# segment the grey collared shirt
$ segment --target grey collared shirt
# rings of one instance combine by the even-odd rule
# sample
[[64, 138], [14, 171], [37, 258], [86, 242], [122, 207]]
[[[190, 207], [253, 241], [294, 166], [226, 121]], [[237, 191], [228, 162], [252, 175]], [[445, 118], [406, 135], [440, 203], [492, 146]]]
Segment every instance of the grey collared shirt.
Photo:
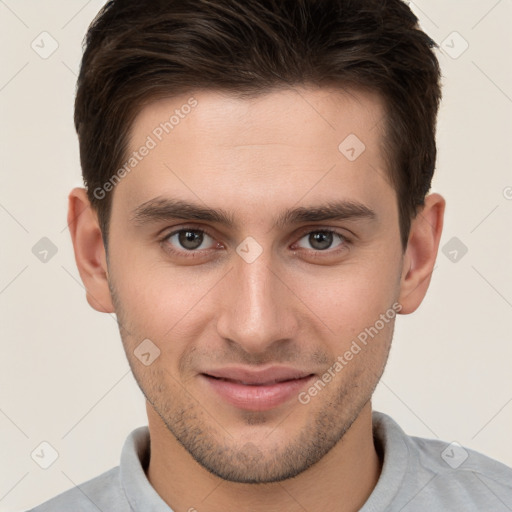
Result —
[[[383, 511], [402, 512], [462, 511], [467, 512], [512, 512], [512, 468], [475, 451], [442, 441], [408, 436], [392, 418], [385, 414], [373, 410], [373, 428], [375, 443], [383, 455], [383, 466], [379, 481], [360, 512], [379, 512]], [[128, 436], [122, 449], [120, 465], [39, 505], [29, 512], [172, 512], [171, 508], [164, 502], [151, 485], [145, 473], [149, 459], [150, 440], [148, 427], [139, 427]]]

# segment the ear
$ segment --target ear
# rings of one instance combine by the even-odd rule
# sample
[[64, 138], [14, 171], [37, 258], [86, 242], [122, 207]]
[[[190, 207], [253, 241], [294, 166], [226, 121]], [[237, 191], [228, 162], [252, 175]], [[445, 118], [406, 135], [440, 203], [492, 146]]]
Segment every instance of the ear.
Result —
[[402, 306], [401, 314], [408, 314], [414, 312], [420, 305], [428, 289], [436, 259], [443, 226], [443, 220], [445, 208], [445, 199], [438, 194], [430, 194], [425, 199], [425, 203], [411, 223], [411, 229], [403, 263], [399, 302]]
[[68, 223], [71, 235], [76, 261], [80, 276], [85, 287], [87, 300], [91, 307], [100, 312], [110, 313], [114, 312], [108, 281], [106, 254], [96, 212], [92, 208], [84, 188], [75, 188], [69, 193], [68, 214]]

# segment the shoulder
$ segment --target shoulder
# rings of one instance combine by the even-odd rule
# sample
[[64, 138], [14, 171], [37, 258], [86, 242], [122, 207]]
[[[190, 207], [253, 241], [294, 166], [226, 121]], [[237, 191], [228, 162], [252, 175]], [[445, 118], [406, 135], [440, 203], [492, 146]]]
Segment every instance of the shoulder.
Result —
[[[374, 437], [382, 446], [384, 457], [383, 475], [385, 480], [391, 477], [396, 484], [393, 503], [399, 503], [404, 512], [415, 510], [440, 510], [463, 509], [467, 511], [487, 510], [500, 511], [512, 510], [512, 468], [483, 454], [456, 443], [407, 435], [393, 419], [385, 414], [374, 411]], [[391, 466], [401, 469], [396, 471]]]
[[125, 497], [120, 480], [120, 468], [117, 466], [94, 478], [72, 488], [56, 496], [32, 509], [27, 512], [68, 512], [71, 510], [78, 512], [98, 512], [98, 510], [107, 510], [110, 512], [127, 512], [131, 510]]
[[500, 510], [498, 503], [512, 505], [512, 468], [475, 450], [462, 446], [456, 442], [448, 442], [411, 436], [408, 442], [417, 456], [417, 463], [430, 470], [432, 474], [432, 488], [442, 492], [448, 496], [457, 496], [465, 499], [467, 503], [475, 504], [479, 503], [483, 506], [488, 506], [496, 501], [496, 507], [491, 510]]
[[120, 465], [70, 489], [32, 509], [27, 512], [96, 512], [100, 511], [111, 512], [133, 512], [130, 503], [136, 503], [144, 510], [149, 510], [157, 503], [162, 509], [167, 510], [159, 497], [151, 486], [145, 475], [145, 467], [148, 461], [150, 446], [149, 430], [147, 426], [143, 426], [132, 431], [125, 440], [121, 454]]

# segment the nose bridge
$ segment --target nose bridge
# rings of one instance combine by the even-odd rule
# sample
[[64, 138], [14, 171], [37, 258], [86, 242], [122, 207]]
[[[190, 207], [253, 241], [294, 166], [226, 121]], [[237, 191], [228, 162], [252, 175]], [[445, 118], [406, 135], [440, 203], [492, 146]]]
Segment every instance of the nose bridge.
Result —
[[[217, 326], [220, 335], [235, 342], [241, 346], [248, 352], [263, 352], [275, 341], [291, 338], [295, 324], [288, 290], [277, 276], [272, 264], [271, 250], [262, 251], [254, 259], [246, 256], [256, 248], [242, 244], [238, 248], [233, 262], [234, 268], [229, 274], [223, 308]], [[242, 249], [250, 249], [244, 253]]]

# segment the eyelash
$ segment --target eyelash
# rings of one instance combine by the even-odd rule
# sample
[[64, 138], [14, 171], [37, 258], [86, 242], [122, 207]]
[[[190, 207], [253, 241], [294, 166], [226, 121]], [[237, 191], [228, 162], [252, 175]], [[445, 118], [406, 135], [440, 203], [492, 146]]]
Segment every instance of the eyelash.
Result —
[[[205, 234], [214, 240], [216, 239], [209, 231], [203, 228], [199, 228], [192, 226], [184, 226], [167, 234], [159, 240], [161, 246], [165, 245], [164, 250], [167, 252], [177, 256], [188, 258], [194, 258], [201, 257], [204, 253], [216, 249], [192, 250], [176, 250], [168, 242], [171, 237], [184, 231], [193, 231], [197, 233]], [[298, 240], [300, 240], [306, 236], [315, 233], [326, 233], [338, 236], [341, 240], [341, 245], [335, 249], [318, 250], [312, 249], [302, 249], [309, 253], [314, 258], [337, 255], [339, 253], [347, 249], [347, 246], [351, 245], [352, 241], [344, 234], [329, 228], [320, 228], [322, 227], [302, 232], [301, 233]]]

